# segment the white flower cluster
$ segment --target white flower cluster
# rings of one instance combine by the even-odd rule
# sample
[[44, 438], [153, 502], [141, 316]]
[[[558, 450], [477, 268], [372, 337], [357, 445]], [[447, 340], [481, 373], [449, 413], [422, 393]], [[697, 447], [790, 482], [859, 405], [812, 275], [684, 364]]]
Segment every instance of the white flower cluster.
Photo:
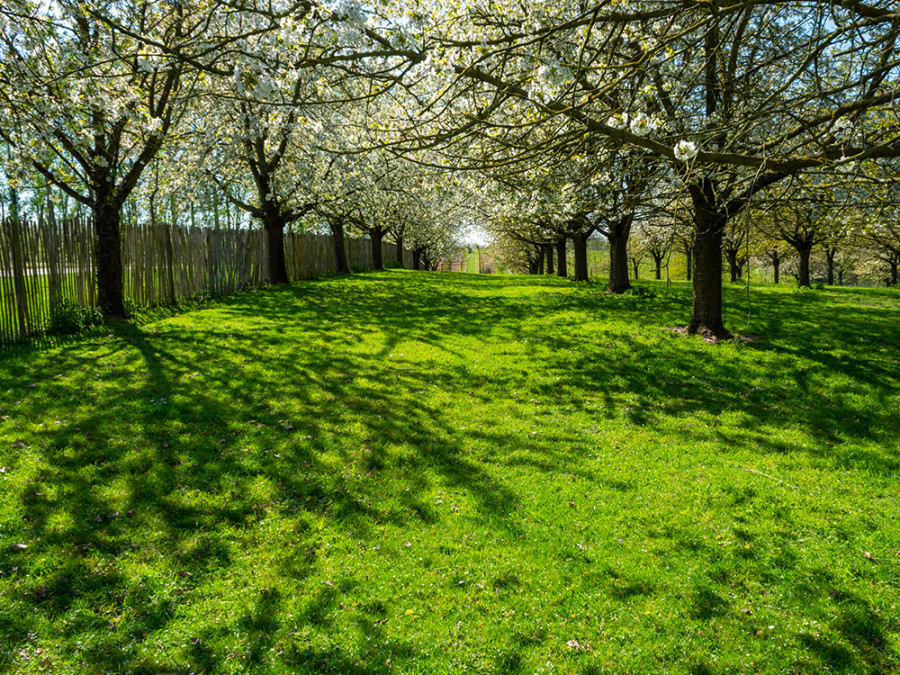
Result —
[[674, 155], [677, 160], [686, 162], [694, 158], [698, 154], [698, 150], [695, 144], [689, 141], [681, 140], [676, 145], [674, 149]]
[[356, 28], [362, 28], [366, 26], [367, 18], [365, 10], [362, 4], [357, 0], [338, 0], [331, 5], [331, 12], [337, 18]]
[[628, 113], [617, 113], [608, 118], [607, 125], [618, 130], [624, 130], [629, 126], [630, 120]]
[[645, 136], [656, 130], [656, 122], [648, 116], [642, 113], [639, 113], [630, 120], [630, 129], [632, 133], [638, 136]]
[[544, 102], [549, 102], [559, 97], [573, 82], [573, 78], [569, 69], [559, 64], [542, 64], [535, 72], [532, 79], [530, 90], [531, 95]]
[[651, 133], [657, 129], [658, 123], [651, 117], [643, 113], [638, 113], [633, 116], [625, 112], [621, 112], [613, 115], [608, 118], [606, 124], [611, 127], [618, 130], [628, 130], [633, 134], [639, 136], [645, 136]]

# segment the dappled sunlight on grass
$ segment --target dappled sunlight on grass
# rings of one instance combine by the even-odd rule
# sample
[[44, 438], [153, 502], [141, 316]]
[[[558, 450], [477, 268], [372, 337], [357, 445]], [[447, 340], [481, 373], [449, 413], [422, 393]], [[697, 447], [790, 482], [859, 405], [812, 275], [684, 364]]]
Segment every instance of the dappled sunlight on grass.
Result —
[[749, 322], [745, 295], [727, 288], [729, 326], [760, 339], [714, 346], [670, 331], [689, 316], [689, 286], [641, 281], [656, 297], [610, 296], [597, 284], [577, 285], [558, 279], [392, 271], [321, 280], [234, 296], [207, 310], [175, 315], [139, 327], [123, 325], [59, 347], [0, 355], [4, 386], [0, 399], [0, 669], [68, 672], [460, 672], [537, 672], [549, 662], [565, 672], [888, 671], [899, 667], [897, 474], [900, 463], [898, 295], [840, 289], [802, 293], [767, 287], [751, 290]]

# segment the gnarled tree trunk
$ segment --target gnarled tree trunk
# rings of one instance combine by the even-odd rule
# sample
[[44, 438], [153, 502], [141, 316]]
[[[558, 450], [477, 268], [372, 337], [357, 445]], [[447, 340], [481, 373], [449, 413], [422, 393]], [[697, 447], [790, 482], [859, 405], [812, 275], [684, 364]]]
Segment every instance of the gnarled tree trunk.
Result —
[[587, 246], [587, 241], [590, 235], [583, 232], [579, 231], [571, 234], [571, 238], [573, 242], [574, 256], [574, 281], [588, 281]]
[[369, 230], [372, 252], [373, 269], [381, 271], [384, 270], [382, 245], [384, 234], [384, 230], [377, 227]]
[[105, 195], [98, 190], [94, 210], [94, 226], [97, 239], [97, 246], [95, 252], [97, 272], [98, 304], [105, 315], [124, 319], [128, 317], [124, 304], [123, 267], [121, 255], [121, 203], [110, 194]]
[[709, 179], [702, 179], [699, 183], [689, 186], [694, 211], [693, 215], [694, 223], [693, 258], [694, 276], [692, 281], [693, 299], [692, 315], [687, 328], [688, 332], [693, 334], [707, 331], [717, 338], [727, 338], [732, 336], [724, 327], [722, 306], [722, 244], [728, 216], [716, 211], [714, 187]]
[[610, 267], [608, 292], [618, 294], [623, 293], [631, 288], [628, 271], [628, 258], [627, 247], [634, 216], [628, 215], [611, 224], [606, 234], [609, 245], [609, 255]]
[[661, 268], [664, 255], [662, 254], [652, 254], [654, 261], [655, 271], [655, 279], [660, 281], [661, 277]]
[[265, 213], [264, 226], [266, 236], [269, 271], [269, 284], [287, 284], [289, 281], [286, 268], [286, 262], [284, 248], [284, 221], [277, 212]]
[[544, 252], [544, 256], [546, 260], [546, 267], [545, 271], [547, 275], [552, 275], [555, 273], [554, 266], [554, 250], [553, 245], [548, 243], [543, 245]]
[[555, 243], [557, 260], [557, 275], [564, 278], [568, 276], [567, 267], [567, 254], [566, 239], [562, 238]]
[[811, 287], [810, 280], [809, 270], [811, 250], [811, 246], [805, 245], [798, 247], [799, 262], [798, 281], [798, 287]]
[[773, 282], [778, 285], [780, 278], [780, 270], [781, 256], [779, 251], [772, 251], [767, 253], [773, 265]]

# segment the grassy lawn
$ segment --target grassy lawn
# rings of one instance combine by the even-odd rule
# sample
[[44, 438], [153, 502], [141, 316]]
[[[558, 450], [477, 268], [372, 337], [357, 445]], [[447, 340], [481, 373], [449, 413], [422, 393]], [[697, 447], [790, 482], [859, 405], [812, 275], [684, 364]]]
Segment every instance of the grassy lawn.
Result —
[[466, 267], [465, 272], [472, 274], [480, 274], [480, 250], [477, 249], [467, 254], [466, 261]]
[[607, 296], [595, 285], [543, 278], [388, 271], [249, 293], [139, 327], [114, 327], [62, 346], [0, 354], [0, 671], [72, 673], [783, 673], [887, 673], [900, 671], [900, 295], [886, 291], [755, 289], [749, 299], [728, 287], [726, 324], [762, 339], [714, 346], [667, 331], [689, 318], [689, 286], [641, 281], [657, 298]]

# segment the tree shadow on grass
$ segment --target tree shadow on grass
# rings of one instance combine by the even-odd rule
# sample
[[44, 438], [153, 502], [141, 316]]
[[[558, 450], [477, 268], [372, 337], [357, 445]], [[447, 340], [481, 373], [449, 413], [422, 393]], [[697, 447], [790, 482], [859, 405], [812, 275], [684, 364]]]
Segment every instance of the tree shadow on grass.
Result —
[[[281, 337], [233, 330], [231, 352], [241, 372], [204, 358], [203, 350], [223, 337], [214, 330], [194, 330], [189, 344], [176, 334], [154, 334], [123, 326], [101, 357], [115, 366], [69, 361], [59, 367], [104, 372], [139, 356], [141, 377], [98, 391], [96, 403], [59, 426], [35, 434], [44, 467], [22, 490], [29, 552], [0, 551], [0, 569], [18, 568], [10, 593], [14, 605], [31, 607], [49, 620], [78, 613], [81, 607], [94, 606], [111, 619], [70, 620], [65, 639], [74, 646], [90, 635], [94, 644], [78, 653], [100, 670], [134, 669], [138, 672], [181, 669], [214, 670], [229, 657], [217, 635], [198, 634], [169, 665], [152, 665], [129, 656], [135, 646], [168, 629], [181, 603], [236, 565], [233, 540], [226, 532], [258, 528], [270, 512], [302, 519], [305, 514], [335, 521], [361, 539], [374, 541], [373, 528], [389, 523], [405, 527], [412, 518], [438, 525], [441, 517], [419, 499], [433, 480], [469, 492], [486, 518], [499, 523], [517, 497], [465, 456], [466, 436], [436, 408], [397, 393], [429, 385], [433, 374], [371, 363], [335, 350], [324, 354], [287, 351]], [[268, 595], [269, 608], [240, 619], [233, 628], [248, 636], [241, 658], [264, 654], [271, 647], [269, 635], [282, 635], [296, 625], [324, 623], [337, 608], [337, 591], [322, 591], [332, 598], [314, 598], [298, 618], [277, 613], [277, 596]], [[280, 650], [289, 664], [312, 668], [316, 663], [347, 672], [371, 672], [335, 651], [306, 650], [291, 646]], [[155, 557], [151, 577], [176, 579], [168, 588], [146, 588], [146, 581], [123, 573], [98, 574], [95, 569], [130, 555]], [[0, 616], [12, 646], [28, 642], [37, 622], [8, 608]], [[279, 569], [296, 582], [317, 573], [317, 556], [290, 556]], [[366, 488], [367, 481], [337, 471], [321, 457], [330, 451], [374, 478], [375, 492]], [[404, 486], [391, 509], [381, 509], [379, 490], [392, 487], [399, 475]], [[369, 381], [390, 383], [361, 389], [349, 375], [365, 368]], [[39, 567], [37, 557], [46, 554], [69, 562], [51, 570]], [[258, 499], [246, 497], [261, 478], [272, 488]], [[340, 435], [354, 421], [364, 429], [349, 442]], [[388, 450], [379, 460], [377, 451], [398, 446], [412, 450], [395, 459]], [[411, 650], [398, 641], [390, 649], [401, 660]], [[255, 368], [260, 351], [272, 351], [265, 368]], [[463, 378], [444, 377], [441, 387], [455, 389]], [[378, 473], [390, 473], [392, 482], [378, 488]], [[371, 445], [367, 458], [359, 455], [356, 442]], [[54, 392], [63, 400], [78, 392]], [[271, 370], [284, 376], [272, 383]], [[152, 531], [151, 541], [137, 538]], [[307, 534], [314, 549], [317, 535]]]
[[[768, 438], [771, 425], [797, 424], [820, 444], [802, 451], [826, 462], [822, 447], [848, 437], [884, 448], [864, 460], [885, 475], [897, 469], [897, 454], [886, 441], [897, 436], [897, 422], [885, 410], [869, 409], [840, 396], [807, 408], [806, 398], [818, 396], [821, 383], [806, 373], [790, 373], [794, 385], [759, 387], [766, 363], [734, 372], [730, 354], [661, 331], [684, 310], [684, 298], [674, 293], [671, 301], [610, 297], [590, 287], [573, 292], [563, 280], [385, 273], [296, 285], [227, 299], [216, 311], [217, 325], [197, 316], [191, 329], [163, 324], [151, 331], [122, 325], [111, 338], [97, 339], [97, 358], [62, 357], [35, 391], [26, 388], [32, 374], [26, 363], [4, 363], [6, 370], [22, 379], [11, 395], [35, 416], [43, 406], [66, 422], [27, 435], [45, 466], [21, 491], [22, 531], [33, 543], [27, 553], [0, 550], [0, 571], [18, 567], [17, 577], [4, 579], [10, 600], [0, 612], [0, 630], [9, 638], [7, 652], [29, 643], [39, 621], [67, 617], [67, 645], [91, 638], [95, 644], [78, 653], [102, 671], [216, 670], [229, 658], [226, 635], [237, 630], [247, 637], [240, 657], [261, 670], [277, 668], [261, 656], [280, 651], [281, 662], [301, 672], [379, 673], [419, 657], [410, 645], [390, 639], [382, 624], [362, 623], [385, 648], [360, 660], [340, 646], [277, 644], [301, 625], [327, 626], [340, 606], [340, 588], [325, 587], [299, 605], [276, 589], [249, 590], [245, 605], [221, 630], [186, 637], [183, 649], [160, 666], [133, 656], [133, 649], [172, 627], [184, 604], [240, 565], [235, 543], [275, 514], [292, 521], [298, 547], [271, 566], [282, 582], [300, 583], [321, 571], [321, 537], [312, 525], [323, 519], [372, 547], [380, 527], [416, 522], [439, 528], [446, 518], [421, 497], [438, 488], [465, 491], [478, 507], [473, 517], [516, 536], [518, 526], [508, 517], [521, 496], [470, 453], [474, 441], [500, 449], [509, 439], [491, 429], [463, 430], [438, 404], [410, 394], [437, 385], [447, 395], [481, 407], [511, 397], [517, 391], [605, 419], [621, 418], [637, 428], [698, 415], [742, 414], [740, 432], [703, 431], [723, 444], [752, 444], [772, 452], [800, 452], [800, 448]], [[803, 312], [793, 305], [771, 337], [740, 349], [766, 357], [801, 358], [827, 371], [837, 369], [861, 387], [896, 397], [896, 374], [860, 355], [851, 359], [801, 347], [795, 336], [783, 334]], [[589, 441], [565, 435], [518, 439], [516, 461], [546, 472], [565, 470], [590, 478], [591, 470], [571, 447]], [[447, 336], [516, 347], [518, 360], [486, 374], [473, 367]], [[855, 655], [877, 647], [867, 630], [867, 613], [837, 621]], [[609, 329], [553, 331], [553, 325], [579, 314], [620, 322]], [[149, 560], [145, 579], [122, 571], [114, 561], [135, 555]], [[399, 354], [408, 342], [435, 350], [427, 368]], [[39, 566], [39, 555], [66, 561], [51, 570]], [[626, 599], [648, 591], [625, 584], [620, 590]], [[620, 324], [645, 323], [638, 333], [623, 333]], [[313, 351], [303, 344], [311, 335], [325, 336]], [[868, 309], [855, 321], [876, 321], [878, 310]], [[71, 415], [66, 405], [95, 400]], [[55, 386], [50, 377], [78, 371]], [[697, 611], [712, 605], [698, 594]], [[516, 661], [497, 663], [514, 673]], [[645, 325], [649, 313], [660, 325]], [[632, 489], [626, 480], [613, 489]]]

